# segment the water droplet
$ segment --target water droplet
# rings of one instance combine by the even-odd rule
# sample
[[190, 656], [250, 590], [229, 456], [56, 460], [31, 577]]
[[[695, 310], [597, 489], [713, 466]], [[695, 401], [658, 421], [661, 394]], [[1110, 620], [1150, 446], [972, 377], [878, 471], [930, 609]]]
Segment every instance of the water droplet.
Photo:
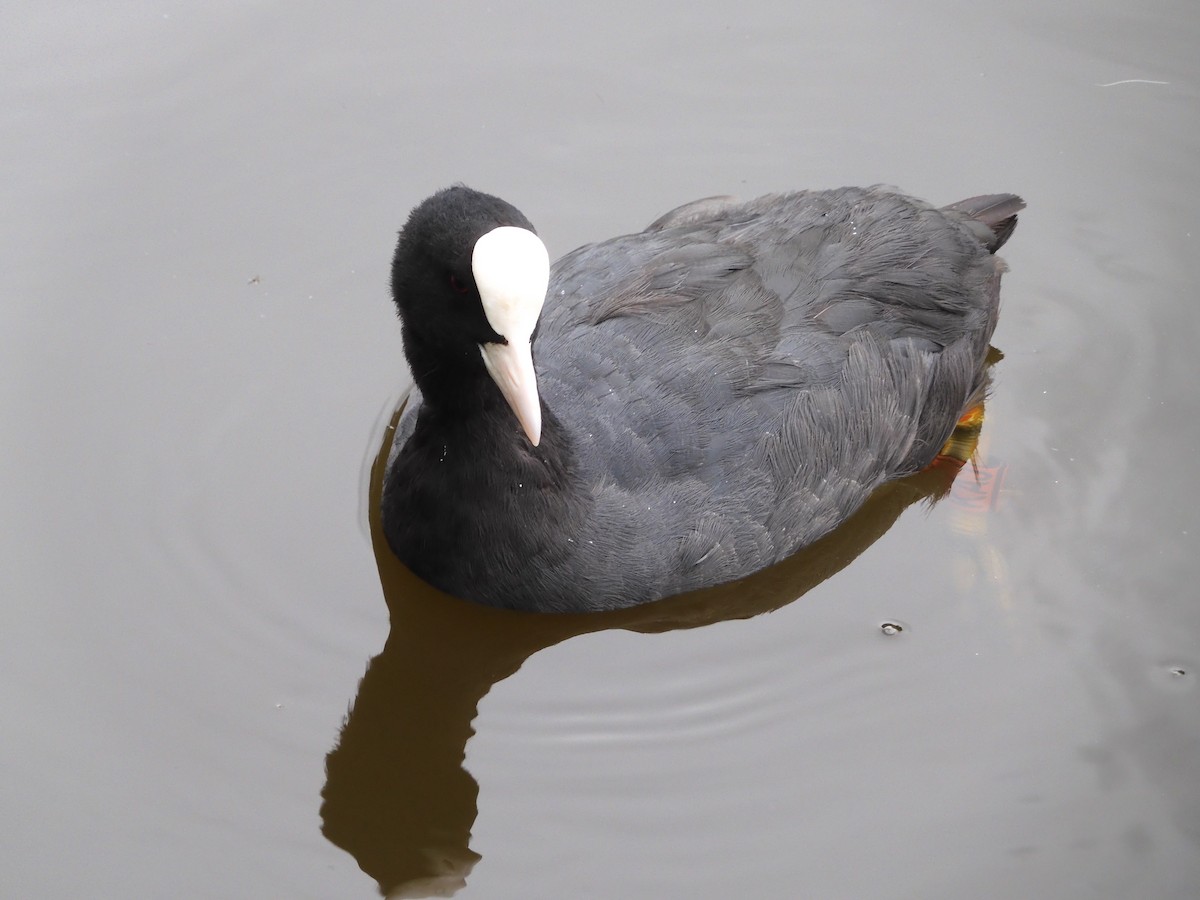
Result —
[[880, 627], [884, 635], [892, 636], [900, 633], [904, 630], [903, 626], [897, 623], [891, 621], [882, 623]]

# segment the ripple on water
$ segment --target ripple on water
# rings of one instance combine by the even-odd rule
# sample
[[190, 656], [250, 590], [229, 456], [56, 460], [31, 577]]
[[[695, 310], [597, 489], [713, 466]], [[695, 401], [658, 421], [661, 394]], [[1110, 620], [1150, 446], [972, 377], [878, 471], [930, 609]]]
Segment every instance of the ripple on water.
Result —
[[[695, 630], [646, 635], [617, 630], [584, 635], [534, 654], [514, 676], [495, 685], [480, 705], [465, 765], [480, 785], [479, 810], [471, 844], [498, 879], [568, 847], [611, 846], [619, 834], [623, 867], [645, 896], [669, 896], [683, 885], [732, 886], [732, 876], [748, 867], [782, 884], [794, 863], [795, 847], [815, 838], [810, 829], [849, 835], [862, 809], [830, 814], [843, 790], [865, 799], [874, 789], [870, 780], [889, 759], [892, 735], [909, 735], [906, 709], [895, 701], [907, 678], [924, 679], [927, 655], [909, 634], [882, 637], [879, 620], [837, 602], [835, 592], [815, 592], [783, 610], [746, 621], [725, 622]], [[716, 827], [725, 835], [721, 858], [696, 855]], [[820, 808], [822, 823], [801, 813]], [[511, 834], [513, 821], [522, 822], [520, 835]]]

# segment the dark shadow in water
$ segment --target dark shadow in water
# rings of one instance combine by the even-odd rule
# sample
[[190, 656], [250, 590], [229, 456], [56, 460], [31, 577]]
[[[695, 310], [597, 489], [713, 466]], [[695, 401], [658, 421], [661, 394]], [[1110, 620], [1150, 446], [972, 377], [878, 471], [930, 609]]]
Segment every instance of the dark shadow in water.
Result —
[[[937, 501], [948, 492], [960, 466], [952, 462], [939, 463], [914, 476], [879, 489], [856, 515], [822, 540], [784, 562], [742, 581], [629, 609], [600, 614], [542, 615], [495, 610], [448, 597], [416, 578], [389, 551], [380, 530], [378, 503], [387, 444], [372, 470], [370, 514], [372, 539], [392, 626], [383, 651], [370, 662], [336, 746], [328, 755], [321, 813], [325, 837], [349, 852], [389, 897], [449, 896], [462, 887], [478, 856], [468, 846], [477, 811], [478, 784], [462, 766], [478, 705], [494, 684], [516, 672], [533, 653], [578, 635], [617, 627], [647, 633], [696, 627], [719, 621], [747, 618], [787, 605], [846, 566], [887, 531], [907, 507], [921, 500]], [[973, 451], [979, 425], [964, 436]]]

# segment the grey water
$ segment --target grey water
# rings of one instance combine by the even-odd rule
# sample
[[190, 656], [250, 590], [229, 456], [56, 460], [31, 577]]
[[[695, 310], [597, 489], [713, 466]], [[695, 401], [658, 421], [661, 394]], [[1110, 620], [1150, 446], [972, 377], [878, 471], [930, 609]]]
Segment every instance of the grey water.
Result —
[[[368, 4], [317, 7], [268, 2], [17, 4], [0, 13], [0, 234], [0, 894], [7, 897], [457, 897], [1188, 898], [1200, 895], [1200, 532], [1197, 471], [1200, 298], [1200, 8], [1181, 2], [848, 3]], [[916, 479], [882, 495], [828, 542], [743, 585], [618, 617], [539, 619], [480, 610], [425, 589], [380, 549], [372, 515], [371, 466], [408, 381], [387, 288], [391, 246], [409, 208], [437, 188], [458, 180], [505, 197], [531, 217], [553, 253], [644, 226], [667, 209], [699, 196], [887, 182], [940, 204], [983, 192], [1017, 191], [1030, 203], [1010, 244], [992, 392], [975, 461], [944, 481]]]

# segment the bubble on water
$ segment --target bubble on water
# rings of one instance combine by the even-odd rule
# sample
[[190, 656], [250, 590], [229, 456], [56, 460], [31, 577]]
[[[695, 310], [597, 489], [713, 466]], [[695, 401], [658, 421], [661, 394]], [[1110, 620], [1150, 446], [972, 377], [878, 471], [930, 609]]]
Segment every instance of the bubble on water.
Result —
[[1152, 681], [1160, 688], [1174, 692], [1179, 691], [1188, 691], [1196, 688], [1198, 667], [1193, 664], [1177, 660], [1172, 660], [1156, 664], [1153, 668], [1151, 674]]

